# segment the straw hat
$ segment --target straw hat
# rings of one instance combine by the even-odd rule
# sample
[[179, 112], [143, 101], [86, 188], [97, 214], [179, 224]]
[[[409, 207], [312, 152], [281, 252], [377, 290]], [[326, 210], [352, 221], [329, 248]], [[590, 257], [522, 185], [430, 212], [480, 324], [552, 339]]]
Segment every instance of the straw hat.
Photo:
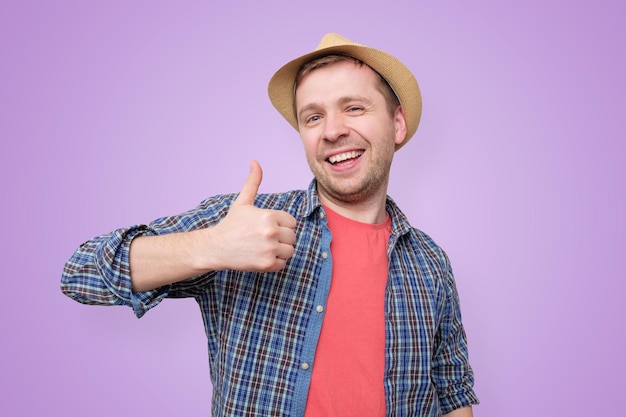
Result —
[[396, 94], [403, 108], [407, 126], [407, 134], [403, 141], [396, 146], [396, 150], [403, 146], [414, 135], [419, 123], [422, 108], [421, 95], [416, 79], [408, 68], [397, 59], [386, 52], [355, 43], [335, 33], [330, 33], [325, 35], [315, 50], [291, 61], [278, 70], [271, 79], [268, 86], [268, 91], [271, 102], [280, 113], [295, 129], [299, 130], [294, 108], [294, 95], [295, 77], [301, 66], [312, 60], [326, 55], [335, 54], [349, 55], [362, 61], [381, 75], [389, 84]]

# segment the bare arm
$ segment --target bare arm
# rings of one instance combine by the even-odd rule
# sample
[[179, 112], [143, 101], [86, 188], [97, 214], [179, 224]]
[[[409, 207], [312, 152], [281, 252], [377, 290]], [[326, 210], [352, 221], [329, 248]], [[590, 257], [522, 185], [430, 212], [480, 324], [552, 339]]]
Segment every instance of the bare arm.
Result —
[[469, 407], [464, 407], [453, 411], [442, 416], [445, 417], [473, 417], [473, 414], [472, 407], [468, 406]]
[[258, 162], [253, 161], [246, 181], [238, 197], [232, 205], [226, 217], [215, 227], [187, 232], [156, 236], [145, 236], [134, 238], [130, 248], [130, 268], [133, 291], [147, 291], [213, 270], [228, 269], [264, 272], [277, 271], [283, 268], [287, 260], [293, 255], [296, 238], [294, 231], [297, 222], [294, 217], [284, 211], [261, 209], [253, 206], [262, 178], [262, 171]]

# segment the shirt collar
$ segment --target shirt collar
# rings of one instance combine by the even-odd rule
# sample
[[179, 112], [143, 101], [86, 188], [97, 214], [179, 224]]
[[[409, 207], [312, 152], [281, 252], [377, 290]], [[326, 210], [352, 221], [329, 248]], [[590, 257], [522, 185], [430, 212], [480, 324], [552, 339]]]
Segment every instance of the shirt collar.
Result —
[[310, 183], [306, 191], [304, 204], [301, 204], [299, 208], [297, 213], [298, 217], [308, 217], [316, 211], [321, 207], [321, 203], [318, 196], [316, 186], [317, 184], [314, 178]]
[[[406, 216], [399, 208], [395, 202], [391, 197], [387, 196], [386, 209], [390, 216], [392, 224], [392, 233], [395, 235], [400, 236], [409, 232], [412, 228]], [[321, 208], [321, 203], [317, 191], [317, 183], [314, 178], [310, 183], [306, 191], [304, 204], [300, 205], [297, 213], [298, 217], [308, 217]]]
[[387, 196], [386, 205], [386, 209], [391, 218], [392, 224], [392, 234], [399, 236], [403, 235], [411, 231], [412, 227], [410, 224], [408, 219], [404, 213], [400, 209], [395, 202], [390, 196]]

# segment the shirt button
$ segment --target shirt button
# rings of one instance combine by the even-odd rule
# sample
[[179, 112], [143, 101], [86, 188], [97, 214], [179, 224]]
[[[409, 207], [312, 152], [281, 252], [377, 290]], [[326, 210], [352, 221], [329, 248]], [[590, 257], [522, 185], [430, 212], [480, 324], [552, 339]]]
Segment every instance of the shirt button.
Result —
[[309, 364], [305, 362], [304, 364], [303, 362], [301, 366], [303, 370], [308, 370], [309, 368]]
[[328, 253], [326, 252], [322, 252], [321, 256], [322, 256], [323, 259], [327, 259], [328, 257]]
[[319, 217], [323, 219], [325, 216], [324, 212], [320, 212]]
[[324, 307], [322, 305], [318, 305], [316, 308], [316, 310], [319, 314], [320, 313], [324, 311]]

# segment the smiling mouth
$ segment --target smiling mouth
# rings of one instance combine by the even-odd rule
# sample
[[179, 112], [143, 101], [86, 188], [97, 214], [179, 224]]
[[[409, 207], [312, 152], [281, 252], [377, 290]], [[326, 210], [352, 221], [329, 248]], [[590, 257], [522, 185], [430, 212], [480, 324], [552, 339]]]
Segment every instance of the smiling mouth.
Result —
[[363, 151], [352, 151], [343, 153], [333, 155], [328, 158], [327, 157], [327, 161], [333, 165], [337, 165], [347, 161], [353, 160], [358, 158], [365, 152]]

